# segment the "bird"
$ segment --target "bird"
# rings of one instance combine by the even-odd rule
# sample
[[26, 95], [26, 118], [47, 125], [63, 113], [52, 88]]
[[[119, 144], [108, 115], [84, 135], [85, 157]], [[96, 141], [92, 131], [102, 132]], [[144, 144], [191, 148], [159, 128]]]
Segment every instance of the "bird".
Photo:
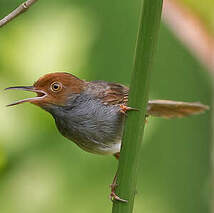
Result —
[[[128, 100], [129, 88], [121, 84], [99, 80], [95, 81], [88, 81], [82, 80], [72, 74], [64, 72], [48, 73], [41, 77], [31, 86], [16, 86], [5, 88], [5, 90], [22, 90], [34, 92], [38, 95], [35, 97], [19, 100], [6, 106], [12, 106], [27, 102], [31, 103], [40, 107], [51, 114], [55, 121], [57, 128], [62, 135], [72, 141], [81, 148], [86, 151], [91, 153], [105, 155], [114, 155], [118, 160], [120, 151], [124, 123], [128, 111], [133, 110], [139, 110], [128, 106]], [[146, 116], [153, 116], [167, 118], [183, 117], [204, 112], [210, 108], [206, 105], [196, 102], [186, 102], [167, 100], [148, 100]], [[117, 200], [124, 201], [117, 196], [114, 191], [115, 189], [115, 179], [112, 184], [111, 197]]]

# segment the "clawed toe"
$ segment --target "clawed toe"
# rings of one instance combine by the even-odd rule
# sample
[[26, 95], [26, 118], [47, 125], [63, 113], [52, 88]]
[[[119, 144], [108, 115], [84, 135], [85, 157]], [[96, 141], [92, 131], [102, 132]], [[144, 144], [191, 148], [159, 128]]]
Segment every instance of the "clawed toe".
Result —
[[126, 112], [132, 110], [138, 111], [138, 109], [126, 106], [127, 105], [121, 104], [119, 105], [121, 109], [121, 110], [119, 111], [125, 115], [127, 115]]
[[123, 199], [122, 199], [118, 196], [116, 195], [115, 190], [117, 186], [117, 184], [116, 183], [112, 183], [110, 186], [111, 190], [111, 192], [109, 196], [110, 200], [112, 201], [116, 200], [122, 202], [129, 202], [127, 200]]
[[109, 196], [110, 200], [112, 201], [117, 200], [118, 201], [127, 203], [128, 201], [124, 199], [122, 199], [118, 196], [114, 193], [116, 192], [111, 192]]

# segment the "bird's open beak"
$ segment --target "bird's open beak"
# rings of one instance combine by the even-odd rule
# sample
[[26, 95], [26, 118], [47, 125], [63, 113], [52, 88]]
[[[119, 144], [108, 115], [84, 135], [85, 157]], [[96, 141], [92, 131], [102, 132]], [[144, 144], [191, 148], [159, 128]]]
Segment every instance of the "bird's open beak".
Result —
[[12, 89], [21, 90], [29, 91], [37, 93], [37, 97], [28, 98], [14, 102], [14, 103], [7, 105], [8, 106], [12, 106], [26, 102], [30, 102], [33, 103], [34, 101], [38, 101], [42, 99], [47, 96], [47, 93], [41, 90], [39, 90], [35, 88], [32, 86], [18, 86], [14, 87], [9, 87], [4, 89], [7, 90], [14, 90]]

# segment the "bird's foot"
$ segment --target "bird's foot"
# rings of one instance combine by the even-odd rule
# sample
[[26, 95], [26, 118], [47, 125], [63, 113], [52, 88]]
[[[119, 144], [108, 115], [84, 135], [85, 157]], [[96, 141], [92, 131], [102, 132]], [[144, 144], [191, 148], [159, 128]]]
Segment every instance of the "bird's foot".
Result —
[[138, 111], [138, 109], [126, 106], [127, 105], [121, 104], [119, 105], [121, 109], [120, 112], [126, 115], [126, 112], [132, 110]]
[[116, 182], [115, 184], [114, 182], [113, 180], [113, 182], [110, 186], [111, 190], [111, 192], [109, 196], [110, 200], [112, 201], [116, 200], [122, 202], [129, 202], [127, 200], [123, 199], [121, 199], [117, 194], [116, 196], [115, 190], [117, 186]]

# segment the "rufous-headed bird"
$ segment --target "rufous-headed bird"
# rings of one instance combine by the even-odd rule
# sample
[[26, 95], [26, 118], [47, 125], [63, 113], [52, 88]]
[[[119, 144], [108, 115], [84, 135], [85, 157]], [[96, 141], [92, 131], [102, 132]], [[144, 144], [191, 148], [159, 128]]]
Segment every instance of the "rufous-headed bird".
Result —
[[[125, 86], [120, 84], [102, 81], [96, 81], [88, 82], [80, 79], [69, 73], [56, 72], [58, 73], [53, 73], [47, 74], [42, 77], [31, 86], [19, 86], [6, 88], [6, 90], [16, 89], [29, 91], [37, 93], [37, 97], [29, 98], [17, 101], [7, 106], [11, 106], [27, 102], [34, 104], [49, 112], [55, 120], [56, 125], [61, 134], [75, 143], [85, 151], [97, 154], [114, 154], [118, 159], [120, 150], [122, 133], [126, 111], [134, 109], [127, 106], [129, 89]], [[147, 107], [147, 116], [151, 115], [160, 117], [169, 118], [182, 117], [203, 112], [209, 108], [208, 106], [198, 103], [181, 102], [166, 100], [149, 100]], [[115, 195], [113, 187], [111, 196], [119, 200], [124, 201]]]

